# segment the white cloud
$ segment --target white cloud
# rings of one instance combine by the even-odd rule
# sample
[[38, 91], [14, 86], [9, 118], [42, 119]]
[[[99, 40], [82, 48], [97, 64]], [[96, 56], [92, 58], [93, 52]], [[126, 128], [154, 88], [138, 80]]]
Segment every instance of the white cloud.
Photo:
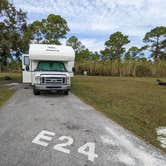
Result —
[[[99, 52], [100, 50], [104, 49], [104, 43], [105, 41], [98, 40], [94, 38], [81, 38], [83, 39], [78, 39], [83, 43], [81, 44], [85, 45], [85, 47], [89, 49], [89, 50], [94, 52], [97, 51]], [[62, 45], [66, 45], [66, 39], [62, 39], [61, 41]]]
[[134, 6], [138, 7], [142, 6], [145, 0], [136, 0], [138, 1], [134, 0], [100, 0], [102, 1], [107, 5], [112, 5], [112, 3], [114, 3], [118, 5], [127, 6], [131, 5]]
[[[76, 33], [81, 35], [84, 34], [91, 35], [91, 34], [103, 36], [110, 34], [116, 31], [121, 31], [126, 34], [130, 36], [134, 36], [139, 37], [141, 41], [145, 33], [153, 27], [160, 25], [166, 25], [166, 16], [165, 12], [166, 6], [166, 0], [40, 0], [36, 1], [32, 0], [13, 0], [16, 7], [21, 8], [28, 12], [29, 19], [32, 21], [36, 18], [45, 17], [50, 13], [61, 14], [67, 21], [72, 33]], [[97, 41], [95, 37], [89, 40], [88, 36], [88, 42], [86, 38], [84, 40], [91, 48], [98, 47], [101, 41]], [[94, 47], [92, 46], [94, 43]]]
[[104, 41], [100, 41], [96, 39], [86, 38], [82, 39], [81, 40], [81, 41], [86, 47], [92, 51], [99, 51], [103, 49], [104, 49]]

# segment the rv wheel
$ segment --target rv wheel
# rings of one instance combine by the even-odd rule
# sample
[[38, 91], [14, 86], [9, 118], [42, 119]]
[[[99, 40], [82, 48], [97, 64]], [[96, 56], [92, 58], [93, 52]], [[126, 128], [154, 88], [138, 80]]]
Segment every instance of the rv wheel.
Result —
[[63, 94], [68, 95], [69, 93], [69, 91], [67, 90], [63, 92], [65, 93]]
[[33, 91], [34, 95], [40, 95], [40, 91], [35, 89], [34, 87]]

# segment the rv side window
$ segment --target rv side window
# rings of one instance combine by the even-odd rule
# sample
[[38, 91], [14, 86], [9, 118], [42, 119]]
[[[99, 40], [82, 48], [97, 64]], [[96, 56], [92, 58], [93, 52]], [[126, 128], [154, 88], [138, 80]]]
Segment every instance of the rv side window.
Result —
[[30, 65], [30, 61], [29, 56], [24, 56], [24, 65], [29, 66]]

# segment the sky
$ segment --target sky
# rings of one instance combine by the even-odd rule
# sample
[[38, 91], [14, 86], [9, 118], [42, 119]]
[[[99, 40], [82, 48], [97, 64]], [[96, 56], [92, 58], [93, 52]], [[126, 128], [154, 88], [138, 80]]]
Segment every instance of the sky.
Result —
[[[115, 32], [120, 31], [124, 34], [129, 36], [131, 43], [126, 46], [126, 49], [134, 45], [140, 47], [145, 44], [142, 41], [142, 40], [146, 32], [150, 31], [152, 29], [157, 26], [166, 26], [166, 0], [11, 0], [17, 8], [20, 8], [27, 12], [28, 22], [30, 23], [36, 20], [42, 20], [40, 19], [45, 18], [50, 14], [55, 14], [60, 15], [65, 18], [71, 31], [67, 34], [67, 38], [73, 35], [77, 36], [80, 41], [89, 49], [92, 51], [99, 51], [104, 48], [104, 44], [111, 34]], [[65, 44], [66, 39], [61, 42]]]

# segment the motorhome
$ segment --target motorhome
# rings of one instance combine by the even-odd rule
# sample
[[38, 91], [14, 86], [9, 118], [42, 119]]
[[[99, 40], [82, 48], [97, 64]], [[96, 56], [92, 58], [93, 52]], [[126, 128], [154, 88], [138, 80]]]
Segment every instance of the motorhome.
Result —
[[34, 95], [39, 95], [41, 91], [63, 91], [64, 94], [68, 95], [68, 93], [71, 88], [71, 77], [73, 77], [73, 72], [75, 56], [75, 53], [72, 47], [66, 46], [57, 45], [35, 44], [31, 44], [29, 50], [29, 54], [23, 54], [22, 58], [23, 82], [24, 83], [30, 83], [32, 86]]

